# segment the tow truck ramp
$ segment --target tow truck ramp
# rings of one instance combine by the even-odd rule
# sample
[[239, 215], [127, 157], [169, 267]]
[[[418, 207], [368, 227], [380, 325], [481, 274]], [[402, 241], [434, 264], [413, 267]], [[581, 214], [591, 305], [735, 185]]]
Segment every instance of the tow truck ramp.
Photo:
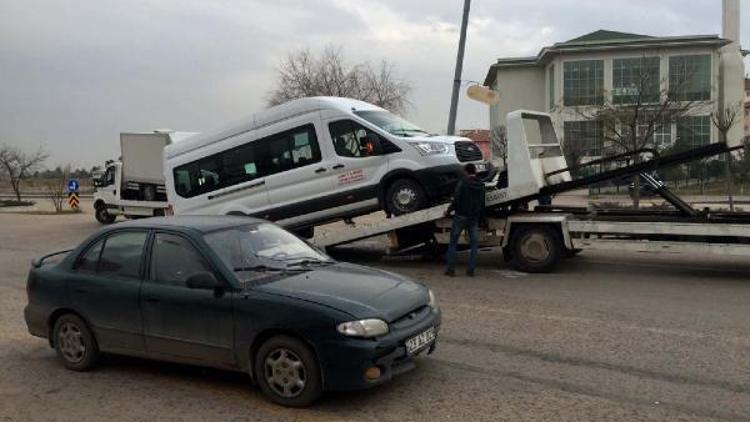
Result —
[[352, 242], [387, 233], [400, 229], [434, 221], [443, 218], [448, 205], [444, 204], [407, 214], [386, 219], [387, 220], [369, 224], [358, 224], [347, 227], [343, 230], [318, 234], [313, 238], [312, 243], [319, 247], [330, 247]]

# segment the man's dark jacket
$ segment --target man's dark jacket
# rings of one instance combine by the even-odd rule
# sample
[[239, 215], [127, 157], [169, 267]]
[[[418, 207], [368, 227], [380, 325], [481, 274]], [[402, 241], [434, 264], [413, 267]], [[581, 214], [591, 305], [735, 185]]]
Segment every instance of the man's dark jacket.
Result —
[[455, 211], [456, 215], [478, 220], [483, 217], [485, 202], [485, 185], [474, 177], [468, 177], [458, 183], [454, 194], [452, 202], [448, 208], [448, 212]]

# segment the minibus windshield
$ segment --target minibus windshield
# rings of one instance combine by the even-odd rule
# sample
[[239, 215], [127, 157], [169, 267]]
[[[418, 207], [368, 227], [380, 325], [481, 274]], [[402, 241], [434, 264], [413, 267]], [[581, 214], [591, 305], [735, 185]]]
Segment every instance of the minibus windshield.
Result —
[[394, 135], [404, 137], [429, 135], [428, 132], [405, 120], [387, 111], [354, 111], [355, 114], [363, 118], [369, 122]]

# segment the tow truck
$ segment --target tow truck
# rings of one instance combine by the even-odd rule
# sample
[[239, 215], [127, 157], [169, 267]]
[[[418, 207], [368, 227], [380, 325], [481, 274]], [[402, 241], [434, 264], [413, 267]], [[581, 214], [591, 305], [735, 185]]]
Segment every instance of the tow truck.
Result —
[[[507, 114], [508, 142], [508, 169], [487, 184], [486, 203], [487, 223], [480, 230], [480, 247], [502, 247], [504, 259], [515, 269], [526, 272], [553, 272], [562, 260], [587, 249], [605, 249], [652, 252], [689, 252], [724, 255], [750, 255], [750, 213], [726, 213], [695, 209], [650, 174], [663, 167], [717, 155], [743, 148], [742, 143], [729, 141], [710, 144], [679, 153], [663, 156], [652, 150], [640, 150], [594, 160], [575, 166], [568, 166], [549, 114], [535, 111], [519, 110]], [[312, 241], [317, 247], [327, 248], [385, 234], [389, 237], [389, 252], [396, 253], [427, 245], [442, 249], [449, 241], [451, 221], [443, 216], [448, 204], [443, 204], [369, 224], [359, 224], [340, 231], [319, 233]], [[619, 179], [640, 173], [642, 179], [659, 195], [673, 206], [673, 210], [627, 209], [590, 209], [583, 207], [562, 207], [551, 205], [540, 205], [528, 210], [529, 202], [557, 194], [584, 188], [605, 181]], [[604, 165], [638, 161], [636, 164], [616, 165], [610, 170], [597, 172], [585, 177], [573, 178], [570, 173], [585, 167], [599, 168]], [[635, 154], [640, 154], [641, 160], [631, 160]], [[468, 244], [465, 234], [461, 238], [461, 243]]]

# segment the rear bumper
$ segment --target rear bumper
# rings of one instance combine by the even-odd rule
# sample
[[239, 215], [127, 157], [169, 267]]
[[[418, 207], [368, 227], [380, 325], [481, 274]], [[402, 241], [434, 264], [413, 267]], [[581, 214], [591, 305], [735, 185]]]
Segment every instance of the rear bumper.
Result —
[[44, 315], [34, 311], [34, 310], [31, 306], [27, 305], [24, 309], [24, 317], [29, 333], [34, 336], [44, 338], [48, 338], [48, 332], [47, 321]]
[[[429, 317], [406, 329], [391, 333], [387, 336], [379, 340], [365, 339], [347, 339], [343, 341], [324, 343], [319, 350], [323, 374], [324, 388], [330, 391], [342, 391], [367, 389], [384, 383], [396, 376], [415, 368], [414, 358], [420, 355], [430, 354], [436, 347], [437, 340], [414, 356], [408, 355], [404, 341], [433, 326], [438, 335], [441, 321], [440, 310], [434, 310]], [[364, 375], [367, 368], [377, 366], [381, 372], [381, 376], [374, 380], [367, 380]]]

